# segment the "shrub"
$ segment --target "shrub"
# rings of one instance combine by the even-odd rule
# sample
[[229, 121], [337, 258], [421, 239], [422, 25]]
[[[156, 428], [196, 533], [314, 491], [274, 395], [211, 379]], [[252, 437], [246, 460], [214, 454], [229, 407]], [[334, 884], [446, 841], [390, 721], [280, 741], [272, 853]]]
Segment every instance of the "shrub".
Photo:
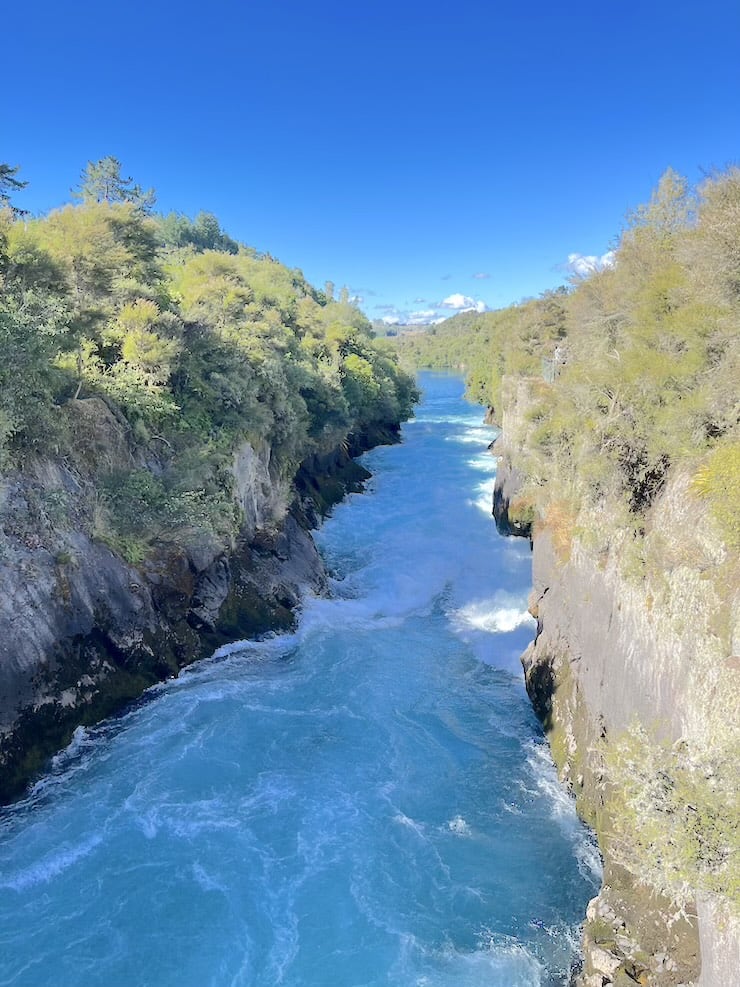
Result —
[[692, 485], [695, 492], [709, 502], [711, 511], [718, 523], [728, 546], [735, 549], [740, 548], [740, 442], [734, 441], [720, 444], [713, 452], [705, 464], [698, 469], [694, 477]]

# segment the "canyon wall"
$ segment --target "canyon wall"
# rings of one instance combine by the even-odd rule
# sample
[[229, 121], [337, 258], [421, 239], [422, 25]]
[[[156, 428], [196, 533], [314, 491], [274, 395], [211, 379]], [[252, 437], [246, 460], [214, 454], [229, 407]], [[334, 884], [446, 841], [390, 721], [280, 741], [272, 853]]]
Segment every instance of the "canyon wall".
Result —
[[533, 588], [529, 606], [538, 623], [536, 639], [522, 658], [528, 692], [545, 728], [560, 776], [575, 796], [579, 813], [595, 829], [604, 859], [604, 882], [599, 896], [590, 903], [584, 928], [581, 987], [630, 984], [730, 986], [740, 970], [740, 927], [737, 909], [724, 889], [733, 885], [732, 869], [737, 867], [737, 750], [739, 607], [736, 562], [723, 543], [685, 473], [672, 473], [652, 507], [642, 532], [627, 529], [606, 503], [600, 509], [579, 507], [573, 493], [577, 480], [549, 483], [546, 494], [527, 485], [532, 472], [542, 476], [547, 464], [533, 462], [527, 434], [536, 381], [522, 378], [505, 381], [502, 433], [493, 450], [499, 457], [493, 512], [503, 533], [527, 533], [533, 544]]
[[398, 423], [346, 437], [306, 460], [292, 477], [274, 468], [270, 447], [242, 443], [234, 452], [231, 466], [234, 506], [241, 520], [238, 538], [226, 545], [205, 528], [164, 531], [145, 558], [132, 562], [100, 538], [104, 508], [92, 476], [96, 463], [123, 470], [138, 466], [156, 474], [157, 462], [138, 463], [123, 424], [100, 399], [74, 402], [79, 434], [79, 455], [73, 461], [38, 458], [22, 472], [5, 477], [0, 494], [0, 802], [17, 797], [53, 753], [68, 742], [76, 726], [92, 724], [124, 707], [151, 685], [229, 642], [291, 627], [302, 595], [326, 591], [326, 575], [309, 531], [328, 508], [369, 474], [351, 458], [373, 445], [397, 440]]

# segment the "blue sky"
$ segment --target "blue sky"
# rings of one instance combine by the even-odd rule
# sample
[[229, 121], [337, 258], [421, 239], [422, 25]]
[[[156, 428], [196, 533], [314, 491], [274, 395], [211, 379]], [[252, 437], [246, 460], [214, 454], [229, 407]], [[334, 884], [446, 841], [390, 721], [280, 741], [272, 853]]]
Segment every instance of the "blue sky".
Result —
[[569, 254], [602, 255], [614, 244], [629, 209], [644, 201], [668, 165], [697, 182], [705, 170], [726, 166], [740, 157], [740, 4], [735, 0], [628, 0], [562, 4], [537, 0], [519, 6], [494, 0], [460, 0], [444, 3], [392, 0], [213, 0], [211, 4], [133, 0], [123, 5], [77, 0], [28, 0], [3, 11], [5, 89], [0, 114], [0, 160], [19, 165], [29, 185], [16, 204], [40, 212], [65, 202], [87, 160], [115, 154], [138, 183], [156, 188], [160, 210], [214, 211], [230, 234], [301, 268], [312, 283], [348, 285], [370, 317], [452, 312], [461, 299], [496, 308], [564, 282]]

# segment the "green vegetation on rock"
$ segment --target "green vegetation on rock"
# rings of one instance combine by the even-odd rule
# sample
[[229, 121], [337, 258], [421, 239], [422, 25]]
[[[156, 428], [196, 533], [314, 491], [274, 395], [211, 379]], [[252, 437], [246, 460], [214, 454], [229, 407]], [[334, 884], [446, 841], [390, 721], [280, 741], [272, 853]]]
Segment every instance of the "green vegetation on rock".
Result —
[[[608, 500], [620, 501], [639, 526], [673, 467], [683, 464], [698, 472], [696, 490], [709, 499], [727, 543], [736, 544], [740, 533], [740, 460], [734, 451], [738, 444], [740, 355], [740, 168], [709, 177], [696, 192], [671, 170], [663, 176], [649, 203], [632, 213], [611, 266], [536, 299], [497, 312], [462, 314], [437, 327], [434, 333], [416, 333], [400, 337], [398, 346], [403, 362], [413, 366], [465, 367], [470, 396], [501, 411], [503, 377], [539, 377], [539, 399], [530, 408], [527, 447], [547, 457], [548, 476], [561, 483], [577, 474], [580, 502], [595, 505]], [[541, 490], [539, 499], [544, 505], [550, 492]]]
[[697, 471], [694, 477], [693, 487], [696, 493], [709, 501], [713, 513], [725, 533], [729, 545], [735, 549], [740, 548], [740, 441], [724, 443], [715, 448], [706, 461]]
[[684, 905], [692, 901], [697, 889], [721, 895], [735, 902], [740, 901], [740, 828], [737, 823], [739, 811], [736, 777], [736, 753], [730, 744], [714, 745], [711, 750], [700, 754], [681, 743], [669, 746], [648, 735], [644, 728], [636, 726], [619, 740], [605, 745], [604, 756], [615, 803], [610, 806], [611, 828], [604, 836], [614, 859], [639, 876], [642, 883], [665, 890], [678, 903]]
[[343, 443], [351, 433], [396, 425], [411, 413], [416, 390], [385, 341], [375, 341], [367, 318], [343, 297], [335, 302], [307, 283], [301, 272], [230, 238], [211, 214], [158, 216], [153, 214], [154, 194], [122, 176], [120, 163], [112, 156], [86, 166], [76, 195], [80, 202], [32, 219], [20, 216], [9, 203], [12, 192], [23, 186], [14, 167], [0, 166], [0, 466], [6, 475], [47, 457], [72, 463], [93, 487], [97, 506], [93, 532], [130, 561], [139, 562], [154, 541], [198, 527], [227, 543], [237, 534], [241, 520], [234, 500], [233, 456], [246, 440], [256, 449], [269, 449], [270, 474], [289, 482], [303, 459]]

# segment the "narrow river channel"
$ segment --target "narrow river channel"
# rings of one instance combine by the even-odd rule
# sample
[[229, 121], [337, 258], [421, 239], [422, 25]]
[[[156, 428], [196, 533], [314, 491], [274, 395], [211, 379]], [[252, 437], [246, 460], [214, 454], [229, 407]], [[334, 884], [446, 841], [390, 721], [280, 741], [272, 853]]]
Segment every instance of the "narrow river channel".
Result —
[[498, 537], [490, 512], [495, 462], [486, 449], [494, 433], [482, 424], [482, 409], [463, 402], [459, 377], [423, 374], [424, 399], [399, 446], [376, 449], [363, 460], [374, 475], [366, 491], [344, 501], [316, 536], [333, 576], [333, 598], [307, 600], [297, 633], [260, 643], [244, 643], [161, 686], [122, 718], [78, 736], [27, 800], [2, 812], [0, 830], [0, 985], [67, 987], [527, 987], [566, 984], [586, 903], [597, 886], [598, 856], [557, 780], [524, 690], [518, 657], [535, 631], [525, 607], [531, 574], [527, 541]]

